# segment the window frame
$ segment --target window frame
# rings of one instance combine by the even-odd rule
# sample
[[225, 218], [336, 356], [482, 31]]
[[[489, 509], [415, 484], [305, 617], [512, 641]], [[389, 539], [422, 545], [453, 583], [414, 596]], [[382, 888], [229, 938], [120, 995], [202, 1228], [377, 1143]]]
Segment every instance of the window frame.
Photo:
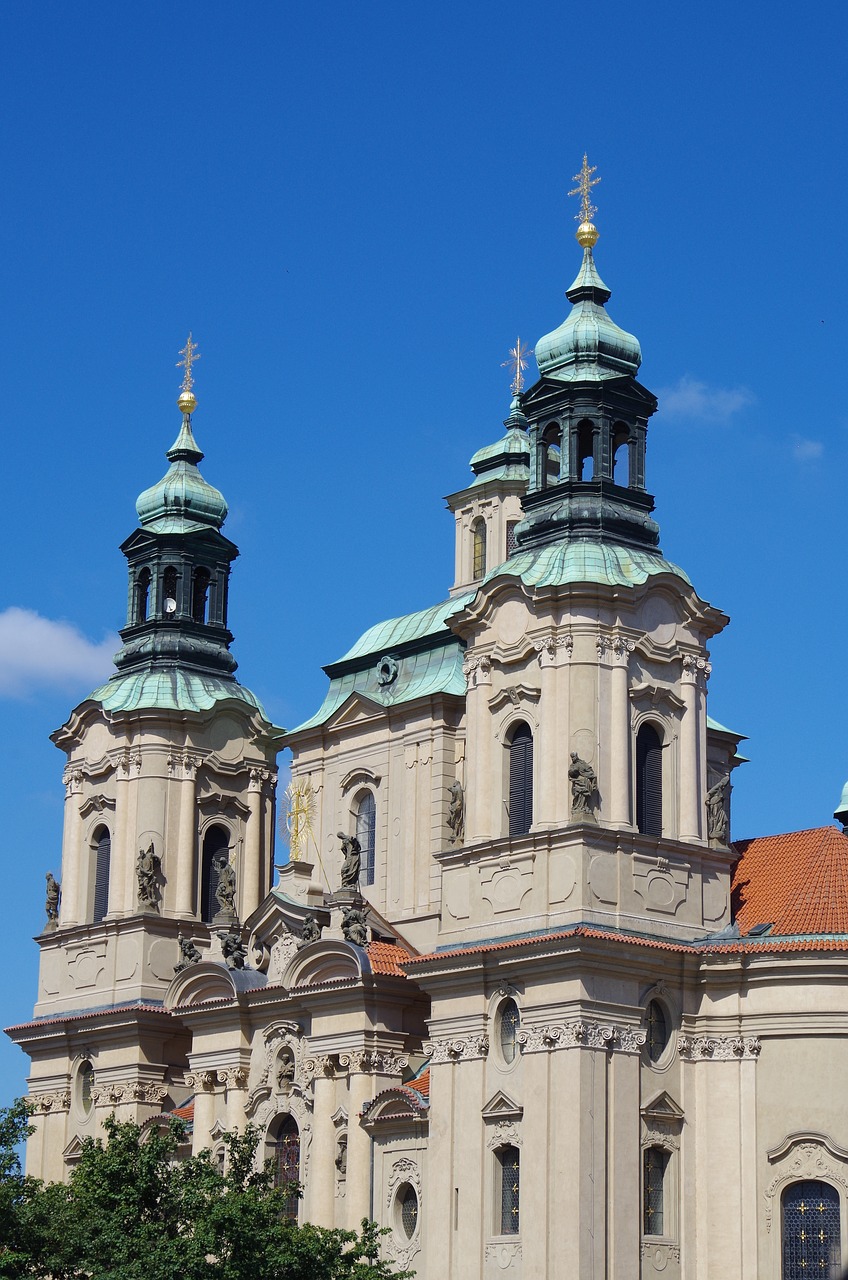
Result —
[[[352, 804], [351, 813], [355, 834], [360, 843], [362, 854], [360, 874], [360, 884], [364, 887], [375, 885], [376, 879], [377, 819], [377, 797], [373, 788], [365, 787], [356, 793]], [[368, 844], [363, 840], [360, 828], [363, 806], [370, 799], [372, 806], [370, 836], [370, 858]]]
[[[510, 724], [505, 735], [505, 743], [507, 754], [506, 782], [507, 834], [510, 838], [520, 838], [532, 832], [535, 806], [535, 727], [524, 717]], [[522, 765], [524, 775], [524, 784], [520, 816], [513, 802], [513, 792], [519, 781], [514, 775]], [[521, 764], [515, 742], [518, 732], [522, 732], [522, 740], [529, 741], [529, 749], [525, 749], [523, 765]]]
[[488, 533], [486, 522], [484, 516], [479, 516], [472, 521], [471, 530], [472, 539], [471, 546], [471, 567], [472, 571], [471, 576], [473, 581], [478, 581], [485, 577], [487, 569]]

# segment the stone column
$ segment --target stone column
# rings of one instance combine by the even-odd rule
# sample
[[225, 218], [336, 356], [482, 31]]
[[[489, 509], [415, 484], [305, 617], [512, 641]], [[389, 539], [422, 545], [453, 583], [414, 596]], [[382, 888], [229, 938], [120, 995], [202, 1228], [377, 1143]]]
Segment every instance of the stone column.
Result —
[[71, 925], [79, 922], [85, 906], [81, 902], [80, 886], [82, 877], [81, 858], [81, 845], [82, 823], [79, 812], [79, 798], [82, 789], [83, 775], [81, 770], [70, 766], [64, 771], [65, 797], [62, 851], [62, 866], [59, 875], [61, 883], [60, 925]]
[[370, 1183], [371, 1135], [361, 1124], [360, 1115], [372, 1095], [371, 1077], [368, 1073], [370, 1055], [363, 1051], [357, 1051], [341, 1056], [340, 1063], [349, 1067], [346, 1196], [347, 1229], [359, 1230], [361, 1219], [370, 1215]]
[[247, 1090], [248, 1074], [247, 1070], [241, 1067], [231, 1067], [217, 1073], [219, 1083], [225, 1085], [225, 1127], [229, 1132], [237, 1131], [243, 1134], [247, 1121], [245, 1106], [247, 1099]]
[[210, 1134], [216, 1119], [216, 1095], [217, 1073], [213, 1071], [204, 1071], [195, 1073], [186, 1077], [187, 1086], [195, 1088], [192, 1146], [192, 1153], [196, 1154], [210, 1146], [211, 1140]]
[[334, 1108], [335, 1086], [332, 1061], [328, 1056], [314, 1059], [311, 1066], [314, 1071], [313, 1086], [314, 1109], [313, 1122], [313, 1140], [315, 1147], [315, 1159], [311, 1160], [309, 1198], [309, 1220], [316, 1225], [330, 1228], [335, 1225], [335, 1169], [333, 1155], [335, 1148], [335, 1128], [332, 1118]]
[[703, 800], [700, 781], [701, 769], [699, 738], [698, 710], [700, 701], [700, 676], [708, 677], [710, 667], [705, 658], [685, 653], [682, 658], [681, 690], [684, 706], [680, 732], [679, 788], [680, 804], [678, 835], [680, 839], [698, 841], [702, 839], [703, 817]]
[[131, 914], [137, 910], [137, 898], [138, 888], [135, 867], [137, 851], [136, 842], [138, 826], [139, 781], [141, 770], [141, 754], [137, 750], [129, 753], [129, 784], [126, 793], [125, 828], [124, 843], [125, 849], [124, 860], [124, 912]]
[[248, 797], [249, 814], [246, 825], [244, 848], [244, 863], [241, 880], [241, 901], [237, 903], [240, 917], [243, 921], [259, 906], [261, 886], [262, 848], [262, 829], [263, 787], [270, 777], [269, 770], [254, 767], [249, 770]]
[[127, 819], [128, 797], [130, 777], [130, 754], [126, 751], [117, 763], [115, 792], [116, 796], [115, 821], [111, 841], [109, 877], [108, 915], [112, 916], [123, 912], [126, 907], [125, 895], [126, 881]]
[[631, 766], [631, 723], [628, 670], [629, 658], [635, 647], [634, 641], [621, 636], [614, 636], [609, 650], [612, 663], [611, 681], [610, 766], [610, 787], [607, 820], [611, 826], [628, 827], [632, 826], [631, 807], [632, 773]]
[[500, 825], [493, 828], [492, 807], [493, 789], [492, 766], [492, 725], [486, 701], [491, 685], [491, 660], [487, 655], [477, 656], [468, 654], [463, 665], [468, 690], [467, 705], [468, 727], [467, 731], [466, 760], [477, 762], [473, 774], [466, 773], [467, 782], [466, 843], [489, 839], [500, 834]]
[[176, 868], [175, 913], [181, 918], [195, 914], [194, 876], [196, 859], [197, 818], [196, 813], [196, 781], [198, 761], [189, 755], [171, 757], [168, 768], [180, 778], [178, 839], [176, 855]]

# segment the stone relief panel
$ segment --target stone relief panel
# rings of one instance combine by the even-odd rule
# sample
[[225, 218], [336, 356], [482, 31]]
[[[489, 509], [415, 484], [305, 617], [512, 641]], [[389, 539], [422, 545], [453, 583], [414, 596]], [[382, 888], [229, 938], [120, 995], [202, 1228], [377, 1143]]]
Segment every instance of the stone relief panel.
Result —
[[759, 1037], [701, 1036], [692, 1037], [682, 1034], [678, 1041], [678, 1051], [682, 1059], [693, 1061], [708, 1060], [723, 1061], [751, 1059], [757, 1059], [761, 1051], [761, 1042]]
[[[406, 1156], [393, 1161], [386, 1184], [385, 1205], [385, 1221], [390, 1227], [390, 1233], [385, 1239], [385, 1250], [401, 1270], [408, 1269], [413, 1258], [420, 1252], [422, 1245], [421, 1211], [422, 1207], [422, 1186], [418, 1163]], [[413, 1189], [417, 1198], [417, 1225], [411, 1237], [406, 1237], [398, 1221], [398, 1207], [395, 1203], [398, 1190], [408, 1183]]]
[[497, 866], [480, 867], [481, 898], [489, 904], [494, 915], [518, 911], [533, 887], [533, 862], [532, 858], [502, 863]]
[[645, 857], [635, 853], [633, 860], [633, 883], [634, 893], [644, 901], [646, 910], [670, 915], [674, 915], [682, 903], [686, 901], [690, 876], [689, 868], [670, 864], [666, 858]]

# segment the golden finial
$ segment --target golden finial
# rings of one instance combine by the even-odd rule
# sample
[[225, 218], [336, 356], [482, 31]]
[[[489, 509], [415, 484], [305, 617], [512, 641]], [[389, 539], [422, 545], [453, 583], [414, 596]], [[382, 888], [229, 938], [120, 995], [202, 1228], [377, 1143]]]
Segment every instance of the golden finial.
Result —
[[523, 390], [524, 384], [523, 370], [528, 366], [530, 356], [534, 354], [533, 350], [522, 345], [520, 337], [518, 337], [515, 347], [511, 348], [509, 352], [509, 358], [501, 363], [501, 367], [508, 367], [512, 369], [513, 373], [511, 388], [514, 396], [519, 394]]
[[191, 414], [197, 406], [197, 402], [192, 390], [194, 382], [192, 371], [193, 362], [202, 357], [193, 341], [191, 332], [189, 334], [186, 345], [179, 353], [184, 357], [175, 367], [184, 367], [184, 373], [181, 393], [178, 399], [178, 406], [184, 414]]
[[591, 202], [590, 196], [592, 187], [602, 180], [598, 177], [593, 179], [591, 175], [595, 173], [597, 166], [589, 166], [587, 156], [584, 152], [583, 162], [580, 172], [572, 177], [579, 185], [569, 192], [569, 196], [580, 196], [581, 200], [580, 212], [574, 217], [580, 223], [575, 237], [583, 247], [593, 247], [599, 238], [599, 234], [592, 221], [597, 209]]

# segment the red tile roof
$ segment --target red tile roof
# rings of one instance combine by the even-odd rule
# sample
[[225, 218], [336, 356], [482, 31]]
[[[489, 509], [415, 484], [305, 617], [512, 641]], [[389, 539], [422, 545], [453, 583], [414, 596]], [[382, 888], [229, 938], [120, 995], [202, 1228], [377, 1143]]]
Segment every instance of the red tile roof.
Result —
[[606, 940], [663, 950], [691, 953], [693, 944], [668, 941], [610, 930], [600, 929], [585, 925], [576, 925], [563, 930], [540, 935], [527, 935], [502, 941], [483, 942], [469, 947], [443, 950], [412, 958], [406, 961], [406, 968], [427, 962], [450, 959], [454, 957], [486, 953], [525, 946], [537, 946], [576, 937]]
[[189, 1122], [193, 1122], [194, 1116], [194, 1100], [193, 1098], [183, 1106], [176, 1108], [167, 1115], [169, 1115]]
[[771, 924], [771, 936], [831, 934], [848, 934], [848, 838], [834, 826], [818, 828], [736, 842], [741, 855], [734, 871], [732, 889], [734, 915], [743, 937], [757, 924]]
[[399, 946], [389, 943], [372, 941], [366, 946], [373, 973], [403, 977], [407, 976], [404, 970], [400, 967], [402, 963], [410, 961], [412, 957], [409, 951]]
[[419, 1076], [408, 1082], [408, 1087], [414, 1090], [424, 1098], [429, 1100], [430, 1078], [430, 1068], [429, 1064]]

